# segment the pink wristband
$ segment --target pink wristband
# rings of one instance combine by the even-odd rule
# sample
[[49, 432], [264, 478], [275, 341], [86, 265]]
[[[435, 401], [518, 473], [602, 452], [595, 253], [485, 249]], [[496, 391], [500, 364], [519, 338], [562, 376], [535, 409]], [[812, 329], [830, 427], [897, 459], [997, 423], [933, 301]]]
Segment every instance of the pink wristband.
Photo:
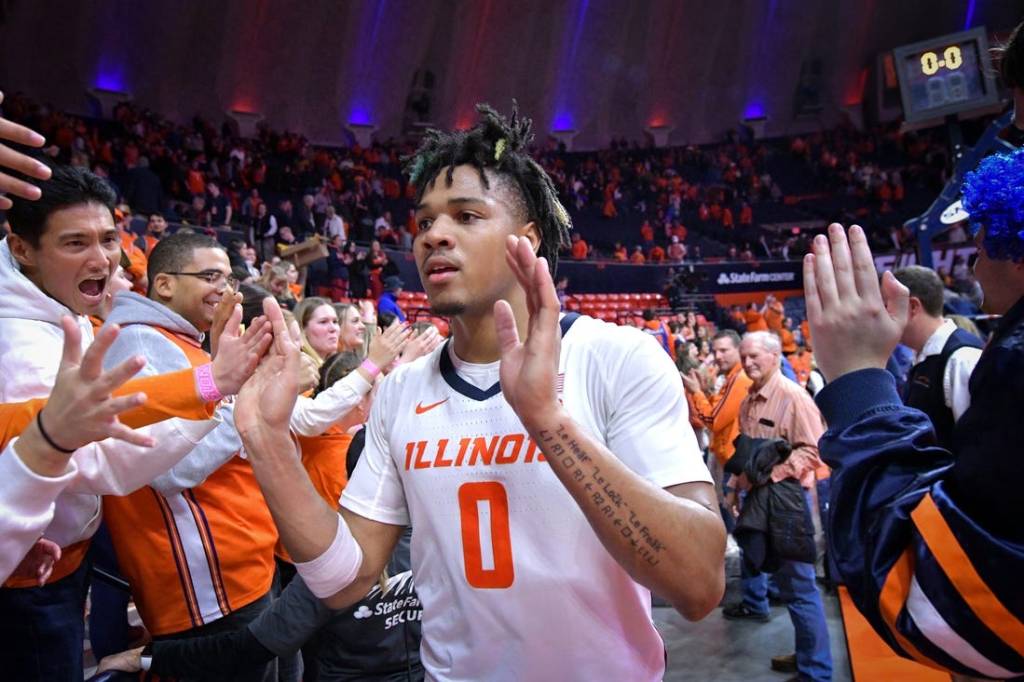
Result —
[[194, 373], [197, 387], [199, 395], [204, 402], [217, 402], [223, 399], [223, 395], [217, 387], [214, 380], [213, 374], [212, 363], [208, 363], [195, 368]]
[[381, 373], [381, 369], [368, 358], [363, 360], [360, 366], [363, 369], [369, 374], [371, 379], [375, 378]]

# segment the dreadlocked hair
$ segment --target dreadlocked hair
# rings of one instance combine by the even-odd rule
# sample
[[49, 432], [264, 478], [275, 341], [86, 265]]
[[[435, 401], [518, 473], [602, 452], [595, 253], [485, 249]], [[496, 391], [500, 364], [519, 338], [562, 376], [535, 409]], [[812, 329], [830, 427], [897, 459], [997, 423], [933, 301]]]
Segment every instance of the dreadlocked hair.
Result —
[[547, 259], [552, 276], [555, 272], [559, 250], [569, 245], [569, 233], [572, 228], [571, 218], [558, 198], [556, 189], [547, 173], [528, 153], [527, 147], [533, 139], [532, 120], [519, 116], [517, 105], [514, 101], [511, 116], [506, 118], [487, 104], [477, 104], [480, 121], [471, 130], [446, 132], [432, 129], [427, 131], [419, 148], [412, 156], [403, 159], [410, 181], [416, 189], [416, 202], [420, 201], [425, 191], [433, 187], [441, 171], [446, 169], [444, 180], [451, 187], [455, 167], [468, 164], [477, 169], [482, 185], [487, 189], [491, 188], [488, 172], [503, 176], [515, 184], [519, 191], [526, 220], [535, 223], [540, 233], [540, 246], [537, 255]]

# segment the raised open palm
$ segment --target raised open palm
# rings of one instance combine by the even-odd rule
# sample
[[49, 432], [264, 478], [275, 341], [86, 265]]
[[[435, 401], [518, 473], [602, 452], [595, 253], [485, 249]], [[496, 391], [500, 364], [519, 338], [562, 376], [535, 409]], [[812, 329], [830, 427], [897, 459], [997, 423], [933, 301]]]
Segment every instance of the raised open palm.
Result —
[[237, 397], [234, 412], [236, 427], [244, 440], [260, 437], [265, 434], [287, 431], [298, 393], [298, 380], [301, 349], [300, 334], [296, 325], [288, 325], [277, 302], [272, 298], [265, 298], [264, 303], [264, 314], [273, 331], [273, 342], [253, 374], [240, 390]]
[[558, 405], [556, 383], [560, 346], [559, 314], [560, 306], [546, 259], [537, 257], [528, 238], [510, 236], [506, 243], [506, 260], [525, 292], [529, 317], [526, 340], [520, 340], [515, 318], [509, 302], [502, 300], [496, 302], [494, 310], [496, 330], [501, 352], [500, 380], [504, 397], [527, 427], [537, 417], [549, 416]]

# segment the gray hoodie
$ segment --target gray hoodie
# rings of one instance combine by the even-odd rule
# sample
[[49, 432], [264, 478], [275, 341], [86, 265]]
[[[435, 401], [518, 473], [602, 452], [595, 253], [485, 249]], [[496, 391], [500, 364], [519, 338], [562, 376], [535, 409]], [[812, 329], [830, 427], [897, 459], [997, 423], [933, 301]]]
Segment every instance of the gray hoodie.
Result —
[[[35, 514], [31, 520], [18, 516], [18, 508], [3, 507], [5, 521], [14, 521], [19, 531], [32, 530], [25, 537], [42, 534], [63, 547], [91, 537], [101, 521], [100, 494], [127, 495], [165, 471], [193, 448], [194, 444], [214, 428], [216, 422], [170, 419], [138, 430], [155, 438], [162, 447], [151, 449], [111, 439], [89, 444], [77, 450], [71, 460], [72, 477], [44, 514]], [[83, 352], [92, 343], [93, 333], [88, 318], [77, 315], [38, 288], [21, 271], [4, 238], [0, 243], [0, 403], [48, 397], [55, 380], [63, 352], [62, 316], [73, 316], [81, 329]], [[5, 560], [20, 561], [25, 551], [9, 550], [4, 541]], [[42, 495], [46, 481], [37, 480], [28, 495]], [[61, 424], [47, 426], [56, 434], [60, 434]], [[4, 479], [0, 487], [12, 483]], [[5, 488], [0, 493], [11, 492]]]
[[[105, 324], [116, 323], [123, 328], [107, 354], [104, 365], [109, 368], [135, 355], [143, 356], [147, 363], [137, 376], [148, 376], [188, 369], [192, 365], [183, 351], [154, 327], [159, 327], [188, 337], [200, 343], [205, 336], [185, 319], [163, 304], [132, 292], [125, 292], [115, 296], [113, 308]], [[166, 473], [156, 478], [150, 485], [166, 496], [197, 486], [241, 450], [241, 442], [234, 425], [232, 404], [222, 404], [215, 412], [222, 422], [198, 443], [192, 452]]]

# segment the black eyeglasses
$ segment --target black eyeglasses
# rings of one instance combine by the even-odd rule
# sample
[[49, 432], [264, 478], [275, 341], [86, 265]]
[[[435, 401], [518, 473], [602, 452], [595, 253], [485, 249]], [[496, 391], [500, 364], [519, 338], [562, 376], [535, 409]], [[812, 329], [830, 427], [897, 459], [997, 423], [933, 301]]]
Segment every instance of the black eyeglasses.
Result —
[[224, 272], [213, 270], [207, 270], [198, 272], [170, 272], [164, 273], [170, 275], [195, 277], [215, 286], [222, 284], [226, 287], [230, 287], [235, 290], [239, 281], [232, 275], [223, 273]]

